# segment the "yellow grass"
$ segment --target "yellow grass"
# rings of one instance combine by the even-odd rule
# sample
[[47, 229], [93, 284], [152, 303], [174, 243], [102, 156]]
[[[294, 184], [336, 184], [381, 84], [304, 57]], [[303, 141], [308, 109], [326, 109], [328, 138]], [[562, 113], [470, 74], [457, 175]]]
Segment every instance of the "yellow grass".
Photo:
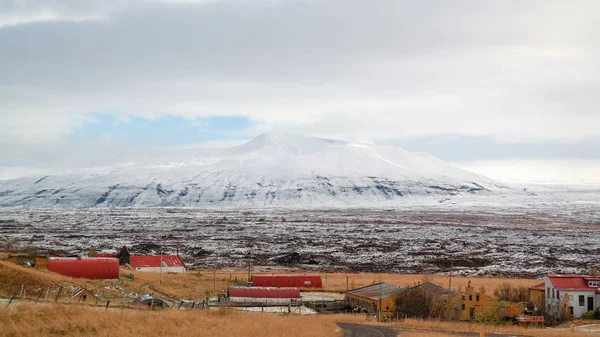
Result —
[[183, 337], [196, 336], [226, 337], [233, 336], [296, 337], [311, 337], [342, 336], [342, 331], [330, 320], [316, 316], [278, 315], [254, 313], [241, 313], [229, 310], [191, 311], [178, 311], [174, 310], [162, 311], [105, 310], [74, 306], [50, 305], [18, 305], [0, 310], [0, 337], [20, 337], [53, 336], [58, 335], [67, 337], [84, 336], [141, 336], [150, 337], [179, 336]]
[[[195, 300], [202, 300], [208, 296], [212, 296], [218, 293], [226, 291], [227, 287], [234, 283], [222, 275], [217, 275], [216, 286], [216, 291], [213, 291], [213, 272], [197, 272], [193, 271], [185, 274], [169, 274], [163, 273], [162, 278], [162, 284], [160, 281], [160, 276], [158, 273], [142, 272], [133, 272], [134, 276], [134, 280], [130, 280], [123, 278], [121, 281], [124, 287], [137, 290], [137, 292], [153, 292], [162, 294], [171, 297]], [[147, 287], [152, 284], [151, 288]]]

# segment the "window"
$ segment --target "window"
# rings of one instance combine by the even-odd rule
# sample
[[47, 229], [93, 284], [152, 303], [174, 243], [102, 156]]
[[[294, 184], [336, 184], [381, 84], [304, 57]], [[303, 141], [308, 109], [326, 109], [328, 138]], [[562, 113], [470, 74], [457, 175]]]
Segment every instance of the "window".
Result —
[[469, 295], [469, 301], [472, 301], [473, 300], [472, 295]]
[[556, 292], [556, 298], [559, 299], [560, 299], [560, 292], [558, 289]]
[[589, 281], [589, 287], [600, 287], [600, 281]]
[[585, 297], [584, 295], [580, 295], [579, 298], [579, 306], [581, 306], [581, 307], [585, 306]]
[[463, 301], [466, 300], [466, 296], [463, 295], [462, 298]]
[[480, 300], [480, 296], [478, 293], [476, 296], [476, 301], [479, 302]]
[[546, 296], [548, 298], [550, 298], [550, 287], [547, 287]]
[[465, 310], [465, 305], [463, 302], [462, 306], [462, 310]]
[[552, 288], [552, 296], [550, 297], [554, 298], [555, 294], [555, 290], [556, 289]]

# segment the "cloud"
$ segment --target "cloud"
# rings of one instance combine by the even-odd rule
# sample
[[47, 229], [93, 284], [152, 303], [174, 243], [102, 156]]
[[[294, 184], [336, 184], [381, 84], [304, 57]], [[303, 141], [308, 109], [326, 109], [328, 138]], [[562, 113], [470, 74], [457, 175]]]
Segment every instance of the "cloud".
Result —
[[600, 43], [597, 38], [599, 2], [504, 1], [500, 2], [458, 1], [313, 1], [222, 0], [218, 1], [18, 1], [0, 5], [0, 75], [0, 115], [6, 131], [0, 134], [0, 153], [30, 151], [37, 153], [49, 147], [61, 147], [77, 128], [90, 122], [94, 112], [109, 112], [124, 121], [137, 118], [155, 119], [173, 115], [190, 119], [214, 116], [239, 116], [255, 122], [244, 134], [248, 137], [271, 130], [348, 139], [384, 141], [452, 134], [487, 138], [503, 142], [584, 142], [599, 135], [600, 116], [596, 94], [600, 88]]

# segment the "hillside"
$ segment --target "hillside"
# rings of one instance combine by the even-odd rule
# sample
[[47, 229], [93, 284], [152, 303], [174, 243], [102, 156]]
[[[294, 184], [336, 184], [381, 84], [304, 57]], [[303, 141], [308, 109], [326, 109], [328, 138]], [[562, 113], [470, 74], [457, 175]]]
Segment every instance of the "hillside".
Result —
[[424, 197], [431, 200], [456, 196], [476, 196], [502, 194], [508, 191], [505, 187], [489, 179], [453, 166], [427, 154], [414, 153], [395, 147], [356, 143], [298, 136], [265, 134], [235, 148], [191, 150], [174, 153], [168, 158], [148, 159], [132, 164], [75, 171], [59, 175], [30, 177], [0, 182], [0, 206], [55, 207], [94, 207], [217, 206], [266, 207], [273, 206], [367, 206], [382, 202], [403, 203], [408, 199]]

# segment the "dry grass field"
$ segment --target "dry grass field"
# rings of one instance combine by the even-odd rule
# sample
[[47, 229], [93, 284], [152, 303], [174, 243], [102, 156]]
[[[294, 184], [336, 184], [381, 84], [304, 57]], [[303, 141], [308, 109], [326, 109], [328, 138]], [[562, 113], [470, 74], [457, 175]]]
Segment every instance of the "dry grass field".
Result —
[[76, 306], [52, 305], [18, 305], [0, 309], [0, 337], [12, 337], [63, 336], [67, 337], [84, 336], [138, 336], [153, 337], [176, 336], [187, 337], [200, 336], [227, 337], [231, 336], [302, 337], [342, 336], [341, 331], [332, 320], [322, 319], [316, 316], [279, 315], [244, 313], [228, 310], [194, 311], [163, 311], [105, 310]]

